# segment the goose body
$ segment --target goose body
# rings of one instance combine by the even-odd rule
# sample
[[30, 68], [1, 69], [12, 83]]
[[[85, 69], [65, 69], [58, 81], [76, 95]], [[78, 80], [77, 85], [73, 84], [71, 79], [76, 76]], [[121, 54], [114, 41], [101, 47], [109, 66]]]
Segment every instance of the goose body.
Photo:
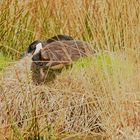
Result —
[[74, 61], [80, 58], [81, 57], [90, 55], [94, 53], [96, 53], [95, 52], [88, 43], [87, 43], [83, 41], [77, 40], [73, 40], [69, 41], [57, 41], [50, 44], [48, 44], [42, 49], [37, 53], [33, 55], [32, 59], [37, 65], [44, 66], [44, 65], [50, 67], [61, 64], [68, 65], [72, 63]]
[[[42, 48], [39, 52], [33, 55], [32, 60], [32, 68], [34, 80], [38, 81], [37, 79], [41, 79], [39, 81], [43, 81], [43, 80], [45, 76], [44, 69], [48, 68], [48, 70], [55, 70], [62, 69], [63, 67], [71, 65], [72, 63], [82, 57], [86, 57], [92, 55], [97, 52], [89, 45], [89, 44], [83, 41], [77, 40], [71, 40], [67, 41], [56, 41], [49, 44], [48, 44]], [[53, 74], [53, 78], [55, 77]], [[37, 72], [34, 71], [38, 70], [37, 71]], [[36, 76], [35, 74], [36, 72]]]

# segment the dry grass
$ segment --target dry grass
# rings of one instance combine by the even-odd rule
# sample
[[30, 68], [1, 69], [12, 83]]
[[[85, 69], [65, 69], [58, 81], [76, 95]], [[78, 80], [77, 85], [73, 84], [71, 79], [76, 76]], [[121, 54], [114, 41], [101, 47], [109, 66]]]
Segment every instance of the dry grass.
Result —
[[[5, 71], [1, 80], [1, 89], [2, 93], [0, 97], [1, 101], [1, 116], [0, 120], [1, 132], [1, 138], [25, 139], [32, 136], [43, 136], [49, 139], [55, 139], [63, 135], [70, 136], [73, 134], [80, 135], [84, 133], [86, 134], [99, 135], [115, 139], [132, 139], [139, 135], [139, 117], [140, 113], [139, 109], [140, 105], [140, 72], [129, 61], [124, 59], [121, 55], [112, 53], [105, 55], [97, 57], [90, 58], [90, 61], [81, 61], [74, 65], [72, 69], [68, 70], [57, 76], [57, 78], [52, 84], [36, 86], [32, 84], [30, 69], [30, 58], [26, 58], [19, 61], [13, 66], [9, 66]], [[105, 56], [106, 59], [99, 58]]]
[[[98, 135], [107, 139], [125, 140], [140, 139], [140, 109], [140, 46], [140, 12], [139, 1], [135, 0], [93, 0], [95, 1], [87, 0], [56, 0], [52, 1], [34, 0], [30, 1], [0, 0], [0, 48], [12, 58], [18, 58], [20, 54], [32, 40], [40, 38], [44, 39], [55, 34], [60, 33], [68, 34], [80, 39], [95, 43], [94, 47], [103, 53], [88, 59], [79, 61], [70, 69], [58, 75], [55, 81], [46, 85], [34, 86], [31, 79], [30, 65], [31, 61], [29, 57], [13, 63], [4, 70], [0, 82], [0, 111], [0, 139], [25, 139], [38, 137], [46, 139], [56, 139], [66, 137], [63, 139], [74, 139], [73, 136], [85, 136], [90, 134], [91, 138]], [[103, 139], [99, 137], [97, 139]]]
[[136, 0], [120, 0], [122, 1], [114, 0], [93, 0], [95, 1], [87, 0], [76, 1], [74, 0], [56, 0], [52, 1], [46, 0], [47, 1], [39, 0], [33, 0], [29, 2], [25, 1], [7, 0], [1, 0], [0, 9], [0, 24], [1, 28], [0, 35], [1, 36], [0, 43], [1, 48], [7, 53], [12, 55], [12, 57], [17, 57], [21, 51], [27, 47], [29, 43], [35, 39], [44, 39], [48, 37], [52, 36], [58, 33], [68, 34], [77, 38], [83, 39], [89, 41], [93, 40], [96, 44], [96, 48], [105, 49], [109, 51], [111, 50], [133, 48], [138, 50], [140, 34], [139, 32], [140, 28], [140, 18], [139, 14], [140, 8], [139, 6], [140, 2]]

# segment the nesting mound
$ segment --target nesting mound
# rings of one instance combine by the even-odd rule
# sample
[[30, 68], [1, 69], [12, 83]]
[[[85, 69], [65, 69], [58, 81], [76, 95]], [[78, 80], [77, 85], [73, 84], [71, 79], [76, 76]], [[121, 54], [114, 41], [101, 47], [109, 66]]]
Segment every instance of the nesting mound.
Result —
[[[27, 137], [28, 134], [26, 134], [30, 127], [30, 134], [33, 133], [34, 127], [39, 127], [39, 129], [44, 129], [42, 133], [46, 132], [46, 125], [52, 127], [56, 131], [60, 133], [65, 132], [91, 132], [89, 131], [97, 132], [101, 131], [100, 124], [101, 120], [100, 119], [100, 115], [96, 111], [98, 107], [98, 104], [96, 104], [96, 100], [88, 93], [88, 89], [82, 89], [85, 88], [84, 83], [81, 82], [81, 77], [79, 77], [80, 82], [73, 82], [73, 76], [70, 76], [70, 70], [68, 74], [66, 71], [54, 83], [49, 83], [49, 85], [42, 85], [36, 86], [32, 83], [30, 67], [31, 65], [31, 59], [27, 57], [17, 62], [13, 65], [6, 68], [1, 79], [1, 84], [0, 89], [2, 92], [0, 96], [1, 102], [0, 108], [1, 110], [0, 126], [4, 129], [8, 127], [10, 129], [15, 127], [26, 132], [20, 132]], [[62, 89], [67, 86], [70, 89]], [[31, 124], [36, 122], [38, 126]], [[11, 133], [9, 131], [5, 133]], [[36, 121], [33, 119], [36, 118]]]
[[[111, 63], [105, 63], [105, 58], [103, 66], [99, 64], [101, 59], [92, 58], [86, 66], [78, 63], [68, 70], [64, 71], [59, 75], [57, 77], [54, 82], [44, 85], [35, 86], [32, 82], [30, 69], [31, 63], [31, 58], [25, 58], [8, 67], [1, 78], [0, 87], [1, 94], [0, 95], [0, 132], [1, 130], [0, 137], [10, 138], [14, 134], [14, 138], [20, 137], [27, 138], [34, 136], [46, 136], [50, 138], [58, 137], [63, 134], [73, 133], [76, 134], [86, 133], [95, 135], [96, 134], [104, 135], [104, 134], [113, 136], [119, 139], [119, 138], [123, 138], [122, 130], [124, 133], [133, 132], [129, 137], [134, 137], [139, 131], [139, 99], [140, 99], [138, 78], [140, 75], [135, 76], [134, 72], [128, 73], [126, 69], [118, 61], [117, 63], [119, 67], [112, 66], [116, 63], [116, 59], [114, 62], [114, 56], [109, 56], [112, 60]], [[135, 80], [135, 85], [131, 80]]]

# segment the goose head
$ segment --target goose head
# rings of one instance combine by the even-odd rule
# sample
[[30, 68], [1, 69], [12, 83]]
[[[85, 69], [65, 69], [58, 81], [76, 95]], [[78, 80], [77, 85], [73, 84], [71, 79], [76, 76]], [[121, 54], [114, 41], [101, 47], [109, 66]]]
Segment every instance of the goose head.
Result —
[[28, 56], [30, 56], [38, 53], [43, 47], [43, 42], [39, 40], [36, 40], [30, 44], [26, 50], [23, 55], [23, 57]]

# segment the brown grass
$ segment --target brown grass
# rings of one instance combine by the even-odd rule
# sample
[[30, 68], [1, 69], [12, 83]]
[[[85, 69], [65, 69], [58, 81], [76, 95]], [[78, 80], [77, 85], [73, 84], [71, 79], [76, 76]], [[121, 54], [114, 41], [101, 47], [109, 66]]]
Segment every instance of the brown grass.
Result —
[[37, 86], [33, 85], [31, 78], [30, 65], [31, 61], [29, 57], [15, 62], [11, 62], [11, 65], [4, 70], [0, 82], [0, 139], [26, 139], [36, 137], [44, 137], [44, 139], [62, 139], [62, 137], [69, 139], [74, 139], [73, 136], [86, 137], [86, 135], [93, 137], [97, 135], [107, 139], [127, 140], [140, 139], [140, 121], [139, 117], [140, 113], [140, 56], [139, 45], [140, 34], [139, 30], [140, 24], [140, 2], [137, 0], [93, 0], [95, 1], [87, 0], [76, 1], [74, 0], [56, 0], [52, 1], [34, 0], [31, 1], [1, 0], [0, 5], [0, 48], [12, 58], [18, 58], [21, 52], [35, 39], [44, 39], [59, 33], [68, 34], [80, 39], [95, 43], [95, 48], [103, 52], [85, 62], [83, 68], [79, 61], [73, 68], [66, 71], [57, 76], [55, 81], [46, 85], [41, 85]]
[[[139, 134], [139, 117], [140, 113], [139, 109], [140, 103], [140, 74], [138, 69], [134, 68], [130, 62], [125, 60], [123, 57], [113, 53], [109, 55], [112, 63], [109, 68], [107, 62], [102, 63], [102, 68], [100, 67], [96, 57], [93, 57], [90, 61], [90, 65], [82, 68], [75, 66], [71, 69], [63, 72], [62, 74], [58, 75], [56, 80], [52, 83], [48, 83], [48, 85], [44, 85], [36, 86], [32, 84], [30, 68], [30, 58], [26, 58], [19, 61], [13, 66], [7, 67], [1, 80], [1, 89], [2, 93], [0, 97], [1, 101], [1, 133], [1, 137], [17, 139], [20, 138], [25, 139], [32, 136], [43, 136], [51, 139], [55, 139], [63, 135], [70, 136], [73, 134], [77, 134], [79, 136], [84, 133], [87, 134], [92, 134], [92, 136], [99, 135], [119, 139], [133, 139]], [[114, 66], [114, 62], [118, 63], [116, 67]], [[110, 74], [110, 68], [112, 69]]]
[[94, 41], [96, 44], [96, 48], [100, 48], [108, 50], [125, 49], [129, 48], [138, 49], [140, 36], [139, 32], [140, 22], [140, 18], [139, 13], [140, 10], [139, 5], [139, 1], [135, 0], [120, 0], [122, 1], [114, 0], [102, 0], [104, 1], [96, 0], [93, 1], [89, 0], [83, 0], [79, 1], [71, 0], [56, 0], [52, 1], [46, 0], [47, 1], [39, 0], [33, 0], [29, 2], [25, 1], [7, 0], [8, 1], [2, 0], [0, 7], [0, 22], [1, 30], [0, 34], [1, 36], [0, 43], [1, 48], [7, 53], [12, 55], [13, 58], [19, 56], [20, 52], [27, 47], [29, 43], [35, 39], [44, 39], [54, 35], [60, 33], [68, 34], [74, 37], [90, 41]]

